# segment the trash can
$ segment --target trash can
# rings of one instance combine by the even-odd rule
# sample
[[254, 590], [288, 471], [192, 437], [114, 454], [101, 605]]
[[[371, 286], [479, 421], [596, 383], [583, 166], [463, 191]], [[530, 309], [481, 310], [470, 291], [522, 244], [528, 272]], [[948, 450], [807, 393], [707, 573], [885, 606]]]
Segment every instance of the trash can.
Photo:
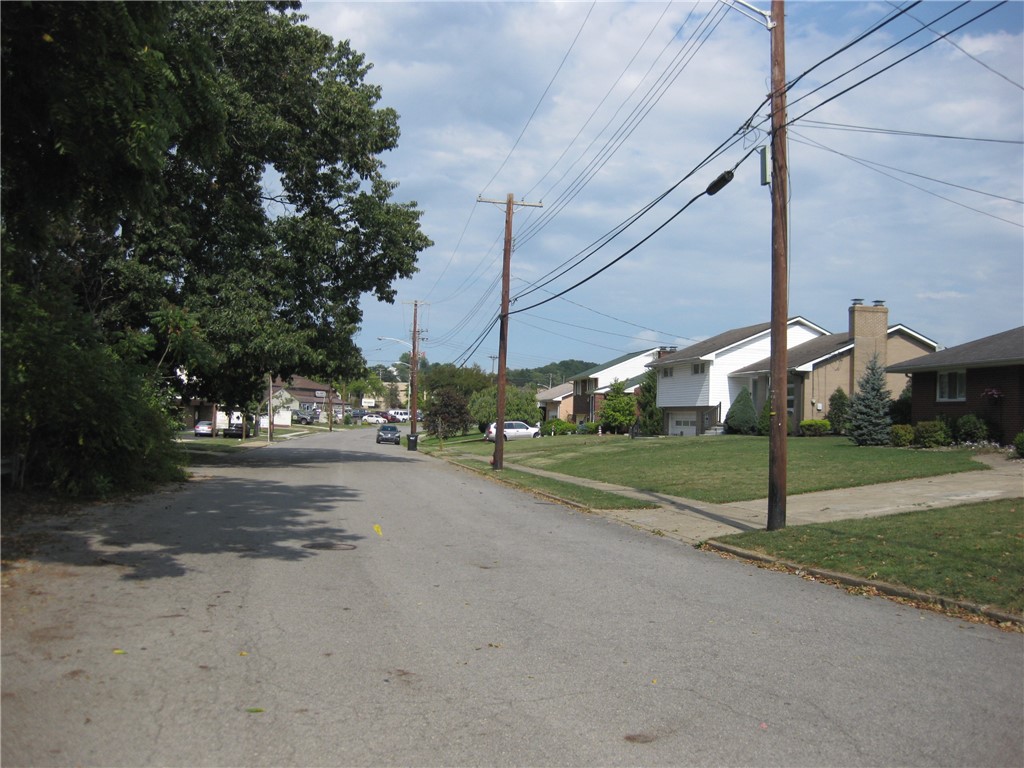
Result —
[[418, 448], [418, 433], [411, 433], [407, 435], [408, 449], [410, 451], [416, 451]]

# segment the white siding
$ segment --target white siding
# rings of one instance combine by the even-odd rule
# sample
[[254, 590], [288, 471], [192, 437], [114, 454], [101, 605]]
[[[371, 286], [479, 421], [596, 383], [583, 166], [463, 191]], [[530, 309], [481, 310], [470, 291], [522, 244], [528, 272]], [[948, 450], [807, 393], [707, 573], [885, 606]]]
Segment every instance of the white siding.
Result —
[[[723, 418], [742, 385], [730, 385], [730, 373], [769, 357], [771, 349], [769, 330], [727, 348], [707, 356], [707, 374], [694, 376], [692, 372], [692, 362], [681, 363], [675, 366], [674, 376], [667, 378], [659, 377], [657, 401], [658, 407], [669, 409], [721, 404]], [[822, 335], [816, 330], [798, 322], [789, 326], [787, 334], [787, 346], [791, 348]]]
[[598, 380], [598, 388], [609, 386], [617, 380], [625, 382], [646, 372], [646, 364], [657, 358], [657, 350], [641, 353], [634, 357], [598, 372], [596, 376]]

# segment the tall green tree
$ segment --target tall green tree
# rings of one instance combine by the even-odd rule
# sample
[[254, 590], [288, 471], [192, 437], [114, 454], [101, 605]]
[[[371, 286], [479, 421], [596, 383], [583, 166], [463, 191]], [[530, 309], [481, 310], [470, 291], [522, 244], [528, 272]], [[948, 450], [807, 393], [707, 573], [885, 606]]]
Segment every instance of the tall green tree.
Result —
[[442, 440], [466, 433], [473, 420], [470, 415], [466, 398], [459, 390], [452, 388], [441, 388], [431, 393], [427, 411], [424, 420], [425, 430]]
[[[94, 347], [96, 366], [118, 365], [136, 371], [133, 388], [141, 395], [150, 385], [188, 398], [206, 398], [233, 408], [259, 400], [264, 375], [302, 372], [329, 382], [361, 376], [365, 362], [353, 339], [361, 321], [360, 296], [368, 293], [383, 301], [394, 301], [393, 280], [414, 274], [417, 254], [431, 243], [420, 230], [417, 205], [392, 201], [398, 184], [385, 177], [381, 154], [396, 147], [399, 134], [395, 111], [379, 107], [380, 89], [366, 82], [370, 67], [361, 54], [305, 25], [290, 2], [130, 3], [0, 3], [3, 46], [2, 155], [4, 394], [25, 386], [38, 390], [47, 379], [73, 370], [76, 351]], [[3, 398], [4, 453], [41, 455], [55, 438], [41, 407]], [[51, 364], [41, 369], [27, 352], [35, 330], [10, 321], [31, 315], [66, 333], [50, 340]], [[88, 399], [73, 393], [62, 405], [70, 415], [88, 411]], [[124, 397], [117, 402], [160, 403], [164, 398]], [[61, 473], [41, 468], [37, 479], [45, 483]]]
[[891, 441], [891, 431], [892, 423], [890, 415], [891, 394], [886, 386], [885, 373], [878, 360], [877, 355], [873, 355], [858, 383], [858, 390], [850, 402], [848, 435], [858, 445], [889, 445]]
[[625, 383], [616, 380], [611, 385], [601, 407], [599, 419], [604, 428], [613, 433], [621, 434], [627, 431], [637, 420], [637, 407], [635, 397], [625, 392]]
[[424, 388], [428, 391], [438, 390], [447, 388], [454, 389], [462, 394], [467, 400], [475, 393], [492, 386], [490, 379], [477, 364], [470, 367], [460, 367], [450, 363], [434, 364], [420, 379]]
[[646, 435], [659, 435], [663, 433], [663, 416], [662, 409], [657, 406], [658, 373], [656, 369], [648, 368], [644, 375], [643, 381], [637, 391], [636, 398], [639, 411], [639, 420], [641, 432]]
[[[521, 389], [513, 387], [506, 387], [506, 398], [505, 419], [523, 421], [529, 424], [535, 424], [540, 418], [540, 412], [536, 399], [536, 394], [528, 389]], [[485, 431], [488, 425], [496, 421], [497, 417], [497, 386], [473, 393], [469, 401], [469, 409], [471, 417], [478, 425], [481, 432]]]

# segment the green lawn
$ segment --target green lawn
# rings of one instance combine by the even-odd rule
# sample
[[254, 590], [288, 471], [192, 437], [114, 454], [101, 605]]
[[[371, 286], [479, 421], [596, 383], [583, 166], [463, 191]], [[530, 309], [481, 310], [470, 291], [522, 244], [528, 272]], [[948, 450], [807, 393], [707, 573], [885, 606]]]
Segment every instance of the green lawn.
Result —
[[871, 518], [798, 526], [772, 532], [756, 531], [717, 538], [721, 542], [777, 557], [807, 567], [816, 567], [903, 586], [929, 593], [994, 607], [1019, 615], [1024, 614], [1024, 499], [996, 501]]
[[[728, 436], [631, 440], [624, 436], [569, 436], [506, 442], [504, 462], [638, 488], [713, 503], [727, 503], [767, 497], [768, 439], [762, 437]], [[931, 451], [877, 447], [860, 447], [841, 437], [817, 438], [790, 438], [788, 444], [787, 494], [792, 495], [816, 491], [858, 486], [988, 468], [973, 460], [969, 449]], [[478, 456], [490, 456], [494, 446], [475, 436], [467, 440], [447, 441], [443, 450]], [[421, 439], [421, 446], [431, 451], [436, 449]]]

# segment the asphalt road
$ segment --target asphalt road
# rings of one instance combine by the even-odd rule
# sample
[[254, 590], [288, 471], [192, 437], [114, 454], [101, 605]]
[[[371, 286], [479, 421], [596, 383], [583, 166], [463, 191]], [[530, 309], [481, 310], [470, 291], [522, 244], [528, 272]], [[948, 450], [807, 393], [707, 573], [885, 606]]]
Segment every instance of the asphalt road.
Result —
[[619, 765], [1014, 766], [1024, 765], [1024, 636], [753, 567], [516, 492], [403, 447], [375, 445], [371, 429], [321, 435], [251, 450], [234, 464], [201, 467], [194, 482], [127, 504], [95, 507], [24, 533], [24, 541], [40, 540], [38, 553], [6, 575], [2, 619], [2, 762], [3, 766], [615, 766]]

